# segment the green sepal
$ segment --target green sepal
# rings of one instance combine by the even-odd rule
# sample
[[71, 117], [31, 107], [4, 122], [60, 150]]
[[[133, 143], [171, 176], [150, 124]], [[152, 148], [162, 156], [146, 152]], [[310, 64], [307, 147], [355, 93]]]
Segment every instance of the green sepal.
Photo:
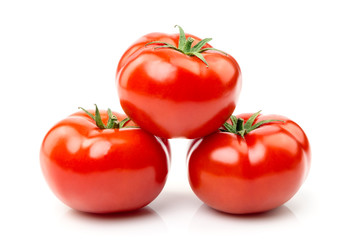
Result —
[[245, 137], [243, 136], [248, 132], [244, 129], [237, 132], [237, 135], [238, 133], [241, 137]]
[[231, 125], [229, 123], [225, 122], [223, 125], [228, 131], [229, 132], [236, 132], [235, 128]]
[[206, 38], [202, 40], [195, 45], [192, 49], [192, 51], [197, 52], [207, 43], [213, 39], [211, 38]]
[[114, 123], [117, 119], [117, 117], [113, 115], [111, 110], [109, 107], [107, 111], [108, 116], [107, 127], [106, 125], [107, 130], [109, 128], [113, 128], [114, 124]]
[[248, 133], [264, 124], [276, 121], [285, 122], [282, 120], [263, 120], [255, 124], [245, 131]]
[[96, 104], [95, 105], [95, 121], [97, 126], [101, 129], [105, 129], [106, 127], [103, 122], [101, 118], [99, 110]]
[[231, 119], [233, 128], [237, 131], [237, 127], [238, 119], [236, 116], [233, 115], [229, 118]]
[[198, 58], [209, 67], [209, 65], [202, 54], [200, 54], [208, 50], [218, 51], [226, 55], [228, 55], [226, 53], [220, 50], [213, 48], [206, 48], [202, 49], [206, 43], [207, 43], [213, 39], [211, 38], [206, 38], [197, 43], [194, 47], [191, 46], [194, 40], [191, 36], [186, 39], [185, 33], [183, 29], [178, 25], [173, 26], [179, 28], [179, 36], [178, 47], [176, 47], [171, 44], [165, 42], [159, 41], [153, 41], [145, 44], [145, 46], [152, 44], [164, 44], [161, 46], [154, 47], [154, 49], [167, 48], [169, 48], [180, 52], [189, 56], [194, 56]]
[[95, 116], [83, 108], [81, 107], [77, 107], [82, 110], [95, 121]]
[[243, 118], [238, 118], [234, 116], [230, 117], [232, 124], [227, 123], [226, 121], [223, 125], [223, 128], [219, 128], [220, 131], [224, 132], [228, 132], [240, 135], [242, 137], [243, 137], [248, 133], [258, 128], [262, 125], [268, 123], [276, 121], [282, 122], [286, 122], [282, 120], [277, 120], [273, 119], [263, 120], [255, 124], [253, 124], [255, 120], [259, 115], [261, 111], [259, 111], [254, 114], [250, 116], [248, 120], [247, 120], [245, 124]]
[[168, 45], [163, 45], [159, 46], [153, 48], [155, 49], [164, 48], [168, 48], [176, 50], [176, 47]]
[[252, 125], [255, 120], [262, 110], [261, 110], [257, 112], [250, 117], [246, 122], [244, 126], [245, 129], [247, 129], [251, 128]]
[[206, 67], [210, 67], [209, 66], [205, 59], [201, 53], [191, 53], [198, 58], [206, 64]]
[[[117, 116], [116, 116], [112, 113], [111, 109], [108, 108], [107, 112], [108, 116], [108, 120], [107, 125], [104, 125], [104, 124], [101, 117], [100, 112], [96, 104], [95, 105], [95, 115], [92, 114], [88, 111], [81, 107], [78, 108], [84, 111], [84, 112], [94, 120], [98, 128], [103, 129], [115, 129], [128, 128], [132, 126], [125, 127], [125, 124], [130, 121], [130, 117], [129, 119], [128, 117], [119, 122]], [[132, 127], [134, 128], [138, 128], [140, 127], [134, 126]]]
[[130, 121], [130, 117], [129, 119], [128, 117], [124, 119], [120, 122], [119, 123], [119, 128], [123, 128], [126, 123]]
[[183, 50], [186, 40], [185, 32], [184, 31], [179, 25], [175, 25], [174, 27], [178, 27], [179, 29], [179, 37], [178, 48], [181, 50]]
[[198, 52], [200, 53], [204, 52], [208, 50], [211, 50], [220, 52], [227, 56], [228, 54], [226, 52], [219, 50], [215, 48], [203, 48], [205, 49], [202, 49]]

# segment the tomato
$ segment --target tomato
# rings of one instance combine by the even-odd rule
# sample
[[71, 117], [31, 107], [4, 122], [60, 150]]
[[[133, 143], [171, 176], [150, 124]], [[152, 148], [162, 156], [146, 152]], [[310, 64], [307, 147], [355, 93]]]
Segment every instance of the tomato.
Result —
[[293, 197], [304, 181], [310, 168], [310, 147], [309, 142], [303, 130], [293, 121], [285, 117], [277, 115], [261, 115], [257, 114], [244, 114], [231, 118], [232, 120], [226, 123], [221, 132], [218, 131], [193, 142], [188, 153], [188, 174], [191, 187], [195, 194], [207, 205], [217, 210], [229, 213], [237, 214], [256, 213], [271, 210], [283, 204]]
[[[129, 122], [124, 126], [114, 126], [125, 123], [126, 116], [116, 113], [99, 111], [96, 106], [96, 111], [89, 111], [90, 116], [84, 112], [78, 112], [62, 120], [49, 130], [42, 143], [40, 153], [40, 162], [44, 176], [55, 195], [64, 203], [74, 209], [85, 212], [98, 213], [109, 213], [135, 210], [145, 206], [155, 199], [164, 187], [167, 178], [169, 159], [168, 150], [162, 140], [147, 132], [135, 126], [134, 122]], [[113, 128], [105, 128], [110, 119]], [[102, 120], [102, 128], [98, 119]]]
[[151, 33], [144, 36], [132, 45], [124, 54], [119, 62], [116, 75], [116, 82], [121, 105], [125, 113], [142, 128], [158, 136], [165, 138], [183, 137], [192, 139], [204, 136], [216, 130], [230, 117], [236, 106], [236, 102], [241, 89], [241, 71], [239, 65], [233, 57], [219, 50], [213, 48], [208, 43], [212, 38], [201, 39], [191, 34], [186, 34], [179, 26], [180, 34]]

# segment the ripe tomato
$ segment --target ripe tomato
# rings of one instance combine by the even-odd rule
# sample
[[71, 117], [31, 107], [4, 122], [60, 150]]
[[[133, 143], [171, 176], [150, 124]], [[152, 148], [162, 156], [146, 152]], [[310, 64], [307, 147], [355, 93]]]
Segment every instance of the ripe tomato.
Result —
[[188, 153], [188, 172], [191, 188], [202, 201], [213, 208], [227, 213], [240, 214], [262, 212], [275, 208], [285, 203], [297, 192], [307, 175], [310, 165], [310, 147], [308, 139], [302, 129], [293, 121], [285, 117], [277, 115], [261, 115], [257, 113], [253, 115], [249, 114], [239, 114], [238, 118], [232, 117], [232, 126], [227, 122], [222, 130], [228, 132], [217, 132], [193, 142]]
[[[229, 55], [211, 47], [208, 43], [211, 39], [207, 38], [202, 40], [190, 34], [186, 34], [179, 26], [180, 34], [151, 33], [144, 36], [132, 45], [124, 54], [119, 62], [116, 77], [116, 82], [121, 105], [126, 114], [144, 129], [160, 137], [169, 138], [181, 137], [190, 138], [196, 138], [204, 136], [218, 129], [234, 111], [241, 87], [241, 72], [238, 63]], [[196, 45], [191, 48], [191, 44]]]
[[[167, 177], [169, 160], [168, 150], [162, 140], [139, 128], [107, 128], [100, 129], [96, 123], [98, 119], [102, 119], [103, 125], [108, 123], [107, 111], [98, 111], [96, 106], [97, 111], [88, 111], [96, 121], [84, 112], [78, 112], [57, 123], [46, 135], [41, 146], [40, 160], [43, 173], [51, 189], [59, 199], [71, 208], [81, 211], [95, 213], [105, 213], [127, 211], [138, 209], [147, 205], [158, 196], [164, 186]], [[108, 115], [117, 117], [110, 123], [118, 123], [127, 116], [109, 112]], [[130, 126], [136, 125], [133, 123], [126, 123]]]

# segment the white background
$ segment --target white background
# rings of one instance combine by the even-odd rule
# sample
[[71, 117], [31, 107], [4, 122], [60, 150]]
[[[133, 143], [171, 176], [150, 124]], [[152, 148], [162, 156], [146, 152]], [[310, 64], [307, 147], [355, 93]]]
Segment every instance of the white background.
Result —
[[[164, 1], [0, 1], [0, 86], [1, 110], [0, 199], [1, 239], [107, 239], [151, 239], [157, 238], [174, 239], [199, 236], [221, 237], [227, 235], [240, 239], [299, 239], [324, 238], [357, 239], [358, 198], [356, 194], [358, 181], [357, 128], [358, 37], [357, 33], [358, 9], [352, 1]], [[66, 207], [52, 194], [42, 175], [39, 164], [39, 150], [42, 139], [52, 125], [77, 110], [78, 105], [90, 109], [95, 102], [101, 107], [121, 111], [114, 83], [114, 77], [117, 63], [126, 48], [142, 35], [153, 31], [176, 33], [175, 23], [181, 25], [185, 31], [201, 37], [213, 37], [212, 45], [234, 56], [242, 68], [243, 86], [236, 113], [251, 112], [263, 109], [263, 113], [274, 113], [287, 116], [300, 124], [310, 139], [313, 154], [311, 171], [308, 178], [298, 193], [282, 207], [267, 213], [245, 216], [236, 216], [219, 213], [203, 205], [192, 192], [187, 180], [185, 157], [188, 140], [171, 140], [173, 154], [172, 165], [167, 183], [160, 196], [147, 207], [134, 213], [99, 216], [79, 213]]]

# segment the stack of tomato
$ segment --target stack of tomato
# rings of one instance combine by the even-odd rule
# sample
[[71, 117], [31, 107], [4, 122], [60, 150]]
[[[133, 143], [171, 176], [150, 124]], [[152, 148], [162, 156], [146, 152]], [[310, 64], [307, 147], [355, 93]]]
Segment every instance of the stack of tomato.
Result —
[[293, 121], [285, 117], [277, 115], [261, 115], [260, 112], [232, 116], [241, 88], [241, 71], [239, 65], [232, 56], [209, 45], [210, 38], [201, 39], [190, 34], [185, 34], [182, 28], [178, 26], [179, 34], [150, 33], [144, 36], [127, 49], [118, 64], [116, 80], [120, 103], [127, 116], [107, 110], [81, 110], [56, 124], [47, 134], [42, 143], [40, 157], [42, 170], [50, 187], [60, 200], [72, 208], [81, 211], [99, 213], [130, 211], [144, 207], [156, 198], [165, 185], [170, 161], [170, 148], [168, 139], [179, 137], [193, 139], [188, 151], [188, 178], [193, 191], [203, 202], [215, 209], [225, 212], [239, 214], [261, 212], [275, 208], [285, 203], [297, 192], [307, 175], [310, 165], [310, 148], [308, 140], [302, 129]]

